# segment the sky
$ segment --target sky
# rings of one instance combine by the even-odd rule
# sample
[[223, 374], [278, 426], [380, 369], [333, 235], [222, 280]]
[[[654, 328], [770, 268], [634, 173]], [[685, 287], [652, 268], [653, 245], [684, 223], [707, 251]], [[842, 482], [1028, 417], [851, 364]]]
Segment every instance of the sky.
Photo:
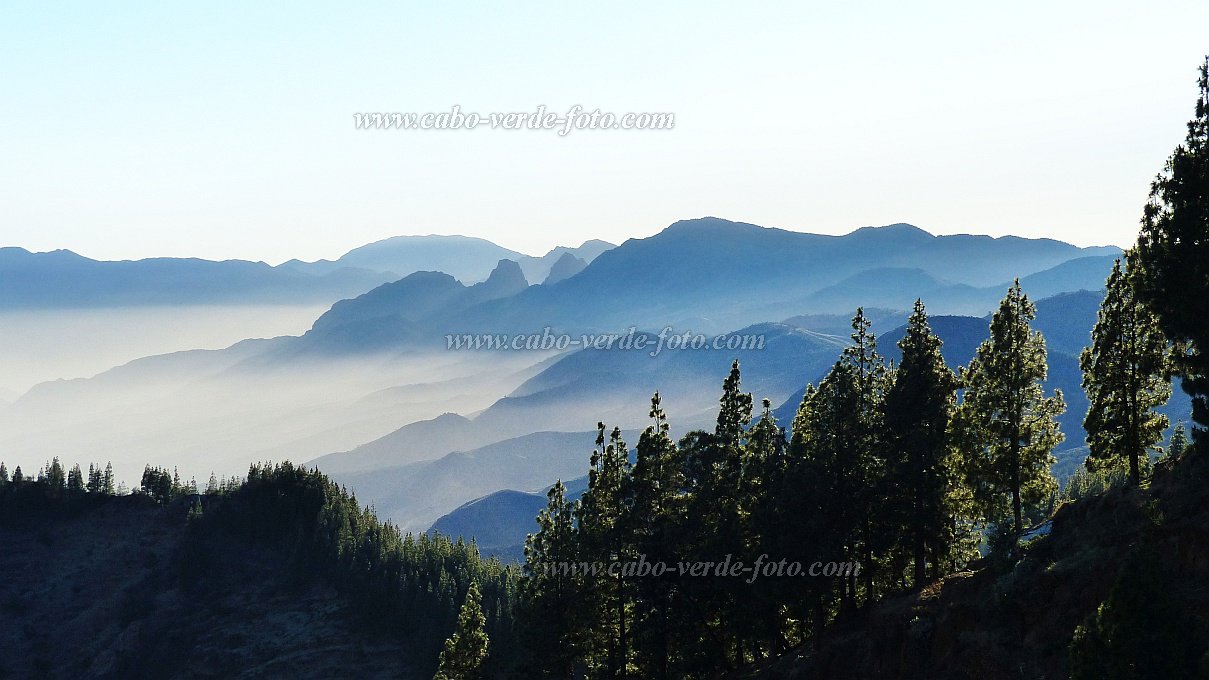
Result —
[[[1196, 97], [1195, 70], [1209, 49], [1209, 3], [1027, 2], [880, 3], [522, 2], [504, 3], [167, 3], [5, 2], [0, 15], [0, 244], [38, 250], [65, 248], [99, 259], [181, 256], [265, 260], [333, 258], [358, 245], [399, 234], [467, 234], [532, 254], [594, 238], [618, 242], [655, 233], [678, 219], [711, 215], [785, 229], [840, 234], [861, 226], [909, 222], [934, 232], [1052, 237], [1083, 245], [1132, 243], [1152, 177], [1182, 137]], [[447, 112], [455, 105], [468, 112], [565, 112], [577, 105], [610, 113], [672, 112], [673, 130], [475, 130], [358, 130], [354, 112]]]

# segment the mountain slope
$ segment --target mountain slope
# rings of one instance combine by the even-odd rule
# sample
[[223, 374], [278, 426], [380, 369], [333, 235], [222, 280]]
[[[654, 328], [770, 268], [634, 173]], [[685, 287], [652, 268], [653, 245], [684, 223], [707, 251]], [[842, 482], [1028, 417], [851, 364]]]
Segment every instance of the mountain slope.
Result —
[[468, 501], [501, 489], [516, 489], [527, 491], [543, 488], [553, 479], [578, 477], [586, 470], [596, 432], [536, 432], [465, 451], [455, 451], [438, 459], [391, 467], [377, 468], [364, 472], [339, 474], [335, 477], [365, 501], [372, 501], [379, 514], [407, 530], [425, 530], [439, 517]]
[[215, 554], [206, 578], [187, 589], [182, 587], [178, 556], [184, 535], [186, 507], [163, 509], [144, 496], [109, 498], [78, 514], [37, 519], [36, 524], [8, 521], [1, 525], [0, 578], [0, 643], [6, 651], [0, 661], [0, 676], [13, 678], [256, 677], [328, 678], [333, 677], [426, 678], [420, 669], [431, 660], [410, 658], [396, 636], [370, 631], [358, 621], [356, 608], [328, 585], [307, 578], [291, 589], [280, 587], [283, 555], [246, 543], [232, 544], [226, 552]]
[[[526, 492], [504, 489], [470, 501], [439, 518], [432, 524], [430, 532], [469, 540], [473, 538], [485, 556], [494, 556], [506, 562], [522, 562], [524, 558], [524, 543], [527, 535], [536, 531], [536, 516], [547, 504], [548, 487], [538, 492]], [[567, 499], [575, 501], [587, 490], [588, 477], [584, 476], [564, 481]]]

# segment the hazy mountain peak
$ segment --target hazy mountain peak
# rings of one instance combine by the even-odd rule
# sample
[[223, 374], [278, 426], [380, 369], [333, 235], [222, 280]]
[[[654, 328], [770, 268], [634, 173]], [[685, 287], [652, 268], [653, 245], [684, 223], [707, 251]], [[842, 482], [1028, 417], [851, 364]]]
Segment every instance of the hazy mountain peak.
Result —
[[600, 239], [588, 239], [581, 244], [576, 250], [584, 251], [605, 250], [616, 247], [616, 244]]
[[685, 233], [689, 232], [702, 233], [734, 233], [757, 230], [767, 230], [767, 228], [752, 224], [733, 221], [713, 216], [704, 216], [706, 217], [679, 220], [665, 228], [662, 233]]
[[566, 251], [561, 256], [552, 266], [549, 274], [543, 282], [547, 286], [569, 278], [580, 272], [589, 264], [582, 259], [573, 255], [570, 251]]
[[482, 238], [469, 236], [459, 235], [427, 234], [429, 235], [400, 235], [378, 240], [352, 249], [341, 258], [351, 255], [380, 249], [425, 244], [445, 243], [452, 244], [476, 243], [486, 246], [498, 246], [492, 242]]
[[481, 281], [494, 264], [505, 258], [517, 260], [528, 256], [481, 238], [457, 235], [426, 235], [422, 236], [395, 236], [352, 249], [333, 263], [313, 263], [322, 271], [339, 267], [354, 267], [402, 275], [421, 270], [441, 270], [466, 283]]
[[891, 237], [900, 239], [925, 240], [936, 238], [936, 236], [921, 228], [907, 223], [895, 223], [890, 225], [880, 226], [869, 226], [858, 228], [845, 236], [868, 236]]
[[496, 296], [509, 295], [514, 294], [528, 287], [528, 282], [518, 262], [510, 259], [501, 259], [486, 280], [474, 286], [474, 288], [488, 292]]

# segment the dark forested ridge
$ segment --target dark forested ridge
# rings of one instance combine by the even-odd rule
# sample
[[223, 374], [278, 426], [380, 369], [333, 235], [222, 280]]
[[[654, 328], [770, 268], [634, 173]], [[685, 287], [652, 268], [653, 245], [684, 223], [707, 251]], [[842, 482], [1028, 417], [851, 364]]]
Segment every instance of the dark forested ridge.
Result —
[[440, 537], [402, 535], [320, 474], [287, 464], [252, 467], [246, 480], [211, 484], [201, 492], [162, 470], [149, 469], [142, 486], [129, 496], [69, 487], [63, 478], [47, 470], [39, 479], [0, 482], [0, 612], [0, 643], [8, 651], [0, 663], [0, 677], [314, 677], [429, 678], [471, 583], [481, 589], [487, 632], [504, 647], [512, 637], [517, 571], [480, 557], [476, 546]]

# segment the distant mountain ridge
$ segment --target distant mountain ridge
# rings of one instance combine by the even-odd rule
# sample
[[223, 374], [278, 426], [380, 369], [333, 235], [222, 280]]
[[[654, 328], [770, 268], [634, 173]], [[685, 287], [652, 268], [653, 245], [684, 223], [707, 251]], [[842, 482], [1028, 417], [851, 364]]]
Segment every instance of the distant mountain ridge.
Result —
[[19, 309], [205, 304], [295, 304], [331, 301], [363, 291], [387, 280], [383, 274], [362, 269], [340, 268], [318, 275], [265, 264], [238, 260], [216, 261], [185, 258], [156, 258], [133, 261], [97, 261], [64, 249], [35, 254], [21, 248], [0, 248], [0, 309]]
[[296, 270], [317, 273], [327, 273], [344, 268], [354, 268], [386, 273], [394, 280], [419, 271], [441, 271], [466, 284], [476, 283], [486, 278], [500, 260], [508, 259], [519, 264], [529, 282], [541, 282], [548, 276], [552, 268], [566, 253], [587, 263], [615, 245], [599, 239], [589, 240], [577, 247], [557, 246], [540, 257], [532, 256], [500, 246], [486, 239], [456, 235], [433, 235], [422, 236], [396, 236], [355, 248], [336, 260], [320, 260], [313, 262], [291, 260], [283, 265]]
[[[1041, 272], [1079, 257], [1119, 255], [1116, 247], [1082, 249], [1059, 241], [968, 236], [933, 236], [909, 224], [859, 229], [845, 236], [827, 236], [787, 231], [711, 218], [677, 222], [651, 238], [631, 240], [600, 257], [579, 274], [549, 288], [535, 289], [502, 303], [498, 315], [524, 319], [532, 309], [567, 308], [568, 315], [579, 324], [625, 323], [624, 315], [640, 327], [647, 318], [672, 322], [697, 318], [719, 331], [769, 320], [763, 310], [778, 307], [799, 313], [852, 312], [851, 300], [823, 305], [809, 297], [825, 288], [872, 270], [908, 271], [951, 284], [996, 289], [992, 307], [1013, 278]], [[1064, 290], [1101, 286], [1112, 261], [1106, 260], [1103, 275], [1093, 272], [1080, 281], [1067, 281]], [[867, 299], [861, 305], [906, 308]], [[495, 310], [481, 310], [486, 318]]]
[[294, 259], [277, 266], [242, 260], [215, 261], [196, 258], [156, 258], [116, 261], [95, 260], [67, 250], [32, 252], [18, 247], [0, 247], [0, 309], [38, 309], [213, 304], [330, 304], [365, 292], [419, 271], [440, 271], [469, 285], [486, 279], [502, 259], [516, 262], [527, 280], [540, 283], [565, 254], [586, 264], [613, 245], [596, 239], [574, 248], [559, 246], [540, 258], [509, 250], [483, 239], [457, 236], [401, 236], [356, 248], [335, 261], [302, 262]]
[[[383, 327], [360, 329], [378, 339], [369, 345], [376, 351], [387, 345], [397, 349], [440, 348], [449, 333], [529, 333], [549, 327], [556, 332], [621, 332], [630, 327], [716, 333], [802, 314], [851, 314], [857, 305], [907, 310], [916, 297], [924, 296], [935, 313], [981, 315], [990, 312], [1015, 277], [1036, 297], [1072, 290], [1101, 288], [1119, 248], [1081, 248], [1054, 240], [1009, 237], [935, 236], [908, 224], [861, 228], [842, 237], [786, 231], [713, 218], [679, 221], [652, 237], [630, 240], [601, 254], [572, 276], [471, 305], [434, 306], [430, 315], [398, 308], [389, 314], [350, 312], [354, 316], [383, 318]], [[361, 341], [322, 338], [326, 330], [318, 324], [310, 341], [336, 352], [357, 351]], [[369, 297], [340, 304], [350, 308], [377, 303]], [[399, 314], [408, 318], [404, 326], [397, 321]]]

